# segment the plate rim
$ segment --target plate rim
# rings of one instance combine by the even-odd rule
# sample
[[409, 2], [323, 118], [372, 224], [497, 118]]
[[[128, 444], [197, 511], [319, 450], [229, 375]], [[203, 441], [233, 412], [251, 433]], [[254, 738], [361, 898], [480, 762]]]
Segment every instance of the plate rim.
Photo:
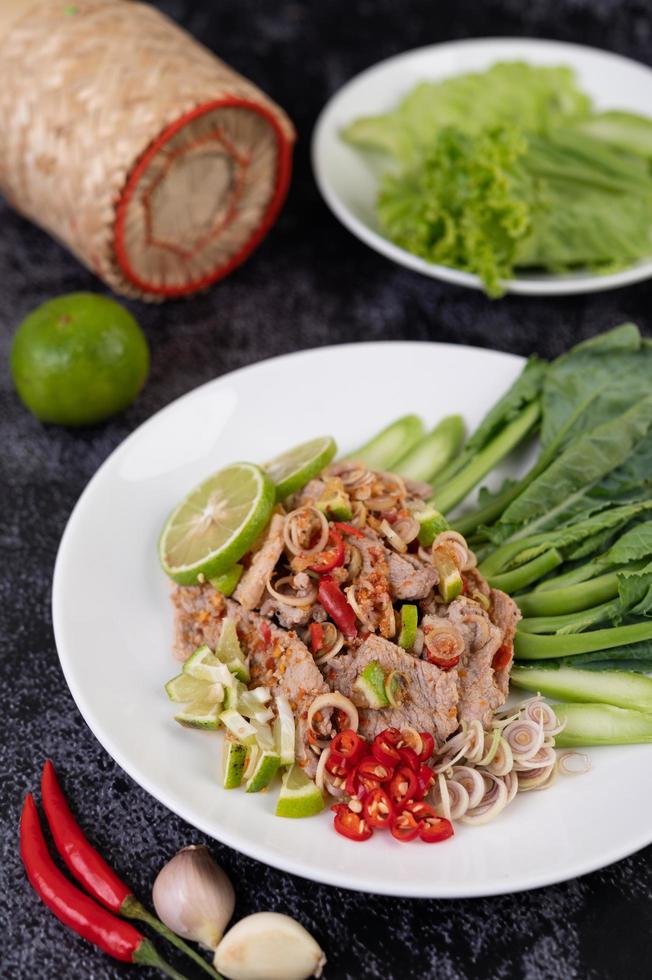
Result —
[[[322, 143], [329, 137], [327, 131], [331, 114], [353, 86], [376, 72], [393, 64], [428, 52], [439, 53], [442, 49], [481, 48], [498, 44], [512, 46], [521, 50], [531, 45], [588, 53], [619, 62], [628, 67], [635, 66], [652, 74], [652, 67], [635, 59], [607, 49], [549, 38], [492, 36], [479, 38], [465, 38], [424, 45], [397, 53], [372, 64], [349, 79], [330, 96], [320, 111], [311, 134], [310, 155], [313, 177], [323, 199], [333, 214], [348, 231], [377, 253], [394, 263], [431, 278], [480, 291], [485, 288], [477, 275], [451, 267], [429, 262], [399, 246], [371, 228], [348, 208], [331, 185], [323, 159]], [[500, 282], [507, 294], [550, 298], [605, 291], [631, 285], [652, 278], [652, 256], [621, 271], [599, 275], [585, 273], [540, 279], [522, 276]]]
[[523, 364], [527, 358], [510, 352], [464, 344], [415, 340], [387, 340], [324, 345], [267, 357], [209, 380], [177, 397], [143, 421], [113, 449], [84, 487], [69, 516], [59, 543], [53, 572], [51, 606], [53, 631], [57, 654], [64, 678], [77, 708], [89, 729], [103, 748], [134, 782], [170, 811], [207, 836], [257, 861], [312, 882], [357, 892], [415, 899], [467, 899], [517, 893], [564, 882], [598, 870], [633, 854], [652, 842], [652, 826], [633, 841], [629, 839], [627, 844], [614, 846], [593, 859], [584, 860], [560, 877], [558, 872], [542, 872], [516, 884], [508, 880], [488, 885], [436, 888], [436, 878], [428, 883], [379, 882], [365, 877], [365, 871], [345, 877], [342, 872], [319, 869], [317, 874], [310, 874], [304, 863], [284, 854], [271, 853], [254, 838], [242, 836], [221, 826], [219, 837], [208, 820], [191, 812], [191, 806], [173, 804], [148, 776], [115, 745], [112, 735], [96, 722], [82, 689], [76, 682], [72, 659], [67, 654], [62, 617], [63, 596], [62, 571], [72, 539], [77, 516], [91, 497], [95, 484], [101, 480], [105, 471], [119, 459], [146, 427], [184, 401], [211, 387], [217, 387], [237, 376], [241, 376], [271, 362], [286, 362], [300, 356], [353, 347], [360, 349], [397, 346], [461, 349], [479, 352], [491, 358], [505, 358]]

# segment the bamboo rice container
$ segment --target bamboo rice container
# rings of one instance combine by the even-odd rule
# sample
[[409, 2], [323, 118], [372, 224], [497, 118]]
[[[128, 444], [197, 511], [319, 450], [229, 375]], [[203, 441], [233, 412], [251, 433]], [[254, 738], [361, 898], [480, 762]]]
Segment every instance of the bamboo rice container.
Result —
[[188, 295], [217, 281], [245, 260], [266, 234], [279, 212], [289, 185], [294, 130], [288, 117], [273, 101], [150, 5], [121, 0], [0, 0], [0, 190], [15, 208], [57, 238], [117, 293], [150, 301]]

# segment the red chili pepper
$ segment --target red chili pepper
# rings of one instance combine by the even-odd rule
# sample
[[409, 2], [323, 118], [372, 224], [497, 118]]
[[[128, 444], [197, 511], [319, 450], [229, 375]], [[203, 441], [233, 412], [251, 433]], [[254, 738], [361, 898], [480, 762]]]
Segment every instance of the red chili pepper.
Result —
[[433, 735], [427, 732], [420, 732], [419, 734], [422, 741], [422, 748], [418, 756], [420, 762], [427, 762], [432, 757], [435, 746], [435, 741]]
[[325, 766], [328, 772], [332, 775], [342, 779], [346, 777], [349, 771], [349, 767], [340, 759], [331, 754], [326, 761]]
[[360, 538], [365, 538], [366, 536], [361, 530], [347, 523], [339, 522], [334, 522], [334, 526], [343, 533], [351, 535]]
[[418, 792], [419, 785], [417, 777], [413, 770], [405, 766], [401, 766], [396, 771], [389, 784], [389, 794], [391, 799], [398, 804], [402, 804], [407, 800], [413, 799]]
[[421, 839], [429, 844], [439, 842], [454, 836], [454, 830], [450, 821], [437, 815], [432, 807], [422, 802], [409, 802], [404, 809], [412, 814], [418, 822], [418, 833]]
[[324, 574], [344, 564], [345, 556], [345, 549], [344, 542], [341, 536], [335, 528], [331, 528], [329, 534], [329, 541], [333, 542], [332, 546], [317, 554], [314, 558], [313, 564], [307, 566], [313, 571], [320, 574]]
[[391, 822], [390, 829], [393, 836], [400, 842], [408, 842], [415, 839], [419, 832], [419, 825], [417, 820], [409, 810], [402, 809], [396, 811]]
[[394, 767], [380, 762], [372, 755], [368, 755], [361, 761], [357, 767], [357, 772], [360, 779], [364, 784], [365, 779], [371, 780], [376, 784], [388, 781], [392, 778], [394, 771]]
[[357, 630], [355, 613], [341, 590], [335, 581], [328, 576], [324, 576], [320, 579], [318, 594], [319, 600], [325, 610], [347, 639], [353, 639], [357, 634]]
[[372, 836], [373, 832], [372, 828], [368, 825], [362, 816], [353, 812], [346, 804], [339, 804], [332, 808], [336, 811], [334, 821], [335, 830], [344, 837], [357, 842], [368, 840]]
[[[52, 762], [48, 759], [44, 766], [41, 779], [41, 791], [44, 809], [56, 848], [70, 871], [91, 895], [109, 909], [125, 917], [143, 920], [215, 977], [215, 973], [197, 953], [146, 909], [135, 896], [127, 884], [122, 881], [86, 838], [74, 817], [59, 783]], [[36, 821], [38, 816], [35, 809]]]
[[422, 800], [426, 795], [433, 784], [435, 779], [435, 775], [432, 769], [427, 764], [421, 764], [417, 774], [418, 788], [418, 797]]
[[363, 803], [363, 813], [366, 821], [373, 829], [385, 829], [390, 826], [394, 815], [394, 806], [387, 793], [382, 788], [378, 787], [367, 794]]
[[439, 657], [426, 650], [426, 657], [427, 661], [445, 671], [449, 670], [458, 665], [460, 658], [459, 656], [449, 657]]
[[322, 624], [318, 623], [311, 623], [309, 627], [311, 649], [314, 655], [323, 647], [324, 641], [324, 630]]
[[[362, 783], [358, 775], [357, 768], [353, 768], [349, 772], [346, 778], [344, 786], [344, 790], [347, 796], [352, 797], [360, 797], [366, 792], [366, 788]], [[373, 780], [371, 788], [375, 788], [380, 786], [380, 784], [377, 780]]]
[[271, 645], [272, 641], [272, 635], [270, 626], [267, 622], [263, 620], [259, 626], [259, 630], [260, 634], [263, 644], [263, 649], [267, 649]]
[[163, 962], [150, 941], [131, 924], [121, 920], [99, 905], [69, 881], [54, 863], [47, 848], [33, 796], [29, 793], [25, 799], [21, 816], [20, 831], [20, 845], [21, 857], [31, 885], [46, 905], [63, 924], [117, 960], [155, 966], [178, 980], [184, 980], [183, 976]]
[[492, 668], [496, 671], [502, 670], [508, 667], [512, 659], [513, 649], [511, 644], [503, 644], [498, 650], [494, 656], [492, 662]]
[[416, 773], [419, 771], [420, 763], [419, 757], [413, 748], [409, 746], [404, 746], [398, 749], [401, 764], [406, 766]]
[[371, 750], [375, 758], [381, 763], [393, 769], [398, 765], [401, 759], [399, 752], [400, 750], [396, 748], [386, 736], [385, 732], [381, 732], [375, 738], [372, 745]]
[[360, 761], [367, 750], [367, 743], [350, 728], [339, 733], [330, 743], [331, 756], [347, 766], [347, 770], [354, 766]]

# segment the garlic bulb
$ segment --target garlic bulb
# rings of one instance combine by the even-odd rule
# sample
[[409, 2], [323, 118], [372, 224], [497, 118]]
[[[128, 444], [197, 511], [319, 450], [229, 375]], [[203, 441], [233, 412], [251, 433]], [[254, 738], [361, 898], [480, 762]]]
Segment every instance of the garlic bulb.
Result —
[[235, 902], [234, 890], [230, 881], [223, 870], [214, 860], [206, 847], [193, 845], [182, 849], [161, 869], [154, 883], [152, 898], [158, 916], [172, 931], [183, 938], [198, 942], [212, 950], [217, 946], [233, 913]]
[[261, 912], [249, 916], [236, 923], [223, 938], [216, 950], [214, 964], [218, 971], [230, 980], [307, 980], [310, 976], [320, 977], [326, 961], [325, 955], [313, 937], [295, 920], [285, 915], [271, 912]]

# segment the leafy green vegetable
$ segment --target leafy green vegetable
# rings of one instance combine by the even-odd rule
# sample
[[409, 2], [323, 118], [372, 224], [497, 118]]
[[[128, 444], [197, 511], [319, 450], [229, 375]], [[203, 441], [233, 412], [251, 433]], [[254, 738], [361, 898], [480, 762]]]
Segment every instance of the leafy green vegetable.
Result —
[[613, 110], [592, 115], [577, 124], [578, 131], [595, 136], [617, 147], [623, 148], [645, 157], [652, 158], [652, 120], [624, 111]]
[[342, 138], [361, 149], [385, 152], [403, 163], [418, 160], [423, 152], [428, 150], [443, 128], [455, 127], [472, 134], [487, 128], [509, 123], [528, 131], [539, 131], [553, 126], [588, 117], [591, 107], [590, 98], [578, 89], [572, 69], [563, 66], [547, 67], [533, 66], [524, 62], [504, 62], [495, 64], [486, 71], [459, 75], [434, 83], [421, 83], [410, 91], [395, 110], [383, 115], [358, 119], [343, 131]]

